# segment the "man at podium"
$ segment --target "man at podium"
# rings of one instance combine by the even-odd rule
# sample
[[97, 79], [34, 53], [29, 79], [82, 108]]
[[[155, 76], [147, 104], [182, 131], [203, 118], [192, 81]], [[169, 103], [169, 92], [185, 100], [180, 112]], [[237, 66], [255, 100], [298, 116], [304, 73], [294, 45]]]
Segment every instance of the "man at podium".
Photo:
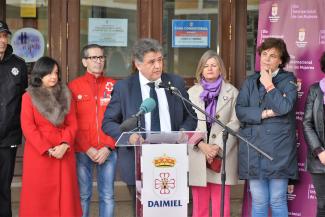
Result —
[[[138, 113], [142, 101], [150, 97], [156, 101], [156, 108], [151, 112], [140, 116], [142, 131], [178, 131], [182, 130], [191, 131], [196, 129], [197, 124], [196, 115], [191, 106], [185, 107], [181, 99], [174, 95], [170, 91], [158, 87], [166, 84], [171, 85], [174, 89], [178, 89], [184, 98], [189, 98], [185, 88], [185, 84], [183, 79], [175, 74], [167, 73], [163, 73], [163, 50], [159, 42], [153, 39], [144, 38], [139, 40], [134, 44], [132, 52], [132, 63], [136, 71], [127, 78], [119, 81], [115, 84], [111, 101], [107, 108], [104, 116], [102, 128], [105, 133], [113, 137], [117, 140], [121, 134], [120, 125], [126, 120]], [[134, 197], [133, 201], [135, 202], [135, 161], [134, 150], [129, 148], [123, 148], [118, 150], [118, 156], [117, 167], [123, 181], [127, 184], [130, 191]]]

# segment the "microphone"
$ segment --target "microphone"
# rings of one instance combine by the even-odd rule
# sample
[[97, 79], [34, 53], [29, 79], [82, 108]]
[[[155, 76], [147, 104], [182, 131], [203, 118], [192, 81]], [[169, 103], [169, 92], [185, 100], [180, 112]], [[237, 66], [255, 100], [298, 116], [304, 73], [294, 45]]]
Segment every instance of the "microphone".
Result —
[[122, 122], [122, 123], [120, 126], [120, 130], [121, 132], [125, 132], [130, 131], [138, 127], [137, 125], [138, 119], [138, 117], [142, 115], [143, 114], [150, 112], [154, 110], [156, 106], [156, 104], [155, 100], [151, 98], [146, 98], [141, 104], [138, 112], [129, 118]]
[[143, 114], [150, 112], [154, 110], [156, 106], [156, 103], [154, 99], [150, 98], [146, 98], [142, 103], [140, 106], [139, 111], [134, 115], [132, 116], [137, 117], [138, 117]]
[[125, 132], [130, 131], [136, 128], [137, 126], [137, 117], [133, 116], [129, 118], [122, 122], [122, 124], [120, 126], [120, 130], [121, 132]]
[[160, 82], [157, 86], [158, 88], [162, 88], [166, 89], [170, 91], [177, 90], [177, 88], [171, 85], [171, 83], [169, 80], [168, 84], [166, 84], [162, 82]]

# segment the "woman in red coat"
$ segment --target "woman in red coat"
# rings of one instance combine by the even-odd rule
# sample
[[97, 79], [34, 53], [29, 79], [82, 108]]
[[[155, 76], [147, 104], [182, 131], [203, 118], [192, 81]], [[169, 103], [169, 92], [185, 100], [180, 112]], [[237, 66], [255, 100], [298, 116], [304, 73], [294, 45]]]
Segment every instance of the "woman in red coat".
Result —
[[19, 216], [23, 217], [27, 216], [40, 217], [65, 217], [82, 216], [81, 206], [77, 181], [75, 156], [73, 147], [77, 128], [77, 123], [75, 114], [75, 110], [71, 101], [71, 96], [70, 92], [66, 86], [60, 82], [59, 75], [59, 66], [57, 62], [51, 58], [47, 57], [42, 57], [36, 62], [31, 74], [30, 84], [26, 92], [23, 96], [22, 103], [21, 122], [23, 133], [26, 139], [24, 154], [21, 200]]

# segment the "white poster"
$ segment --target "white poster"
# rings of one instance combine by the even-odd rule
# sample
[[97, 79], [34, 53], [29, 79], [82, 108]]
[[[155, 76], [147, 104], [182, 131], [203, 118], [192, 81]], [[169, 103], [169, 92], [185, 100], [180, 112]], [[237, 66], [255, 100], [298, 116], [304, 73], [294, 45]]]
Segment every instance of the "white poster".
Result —
[[155, 144], [153, 145], [142, 145], [142, 149], [141, 168], [143, 183], [141, 194], [141, 202], [143, 206], [143, 217], [149, 217], [153, 216], [158, 217], [172, 216], [187, 217], [187, 207], [189, 199], [189, 193], [187, 177], [188, 177], [188, 165], [187, 144]]
[[126, 47], [127, 45], [127, 39], [128, 21], [129, 20], [125, 19], [101, 18], [89, 18], [88, 25], [88, 43], [90, 44], [94, 44], [92, 43], [98, 44], [102, 46], [121, 47]]

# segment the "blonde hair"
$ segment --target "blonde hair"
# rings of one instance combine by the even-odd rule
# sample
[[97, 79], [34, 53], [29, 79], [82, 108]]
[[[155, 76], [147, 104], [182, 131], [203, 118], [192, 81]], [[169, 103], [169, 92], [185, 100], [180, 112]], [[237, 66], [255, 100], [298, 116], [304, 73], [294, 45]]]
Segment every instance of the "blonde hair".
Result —
[[218, 67], [219, 65], [220, 71], [220, 77], [221, 75], [226, 82], [226, 70], [223, 62], [220, 56], [213, 50], [207, 50], [201, 57], [196, 70], [196, 74], [195, 74], [197, 82], [201, 82], [200, 81], [202, 77], [202, 73], [205, 65], [207, 61], [211, 58], [214, 58], [217, 62]]

